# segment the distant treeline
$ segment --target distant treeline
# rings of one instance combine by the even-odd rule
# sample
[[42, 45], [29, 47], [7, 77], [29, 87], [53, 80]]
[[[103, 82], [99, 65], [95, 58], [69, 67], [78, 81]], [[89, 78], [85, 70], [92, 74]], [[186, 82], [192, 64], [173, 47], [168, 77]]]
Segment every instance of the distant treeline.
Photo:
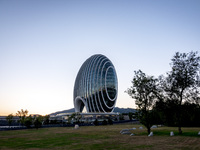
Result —
[[[177, 109], [178, 101], [169, 101], [171, 100], [164, 102], [160, 101], [156, 102], [152, 110], [152, 115], [154, 124], [163, 124], [167, 126], [178, 126], [177, 117], [178, 114], [179, 116], [179, 112], [177, 112], [181, 109]], [[198, 104], [186, 102], [180, 106], [182, 111], [180, 118], [182, 126], [185, 127], [200, 127], [200, 105]]]

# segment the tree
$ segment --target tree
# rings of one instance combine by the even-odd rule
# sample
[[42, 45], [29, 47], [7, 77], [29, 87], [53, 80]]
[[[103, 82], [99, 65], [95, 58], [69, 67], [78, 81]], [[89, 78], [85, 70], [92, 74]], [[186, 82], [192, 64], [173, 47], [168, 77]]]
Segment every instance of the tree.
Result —
[[108, 118], [108, 123], [109, 125], [113, 125], [113, 123], [112, 119]]
[[167, 94], [167, 98], [170, 100], [176, 101], [177, 103], [177, 113], [178, 111], [176, 118], [177, 121], [179, 134], [182, 134], [181, 125], [183, 114], [182, 111], [182, 105], [184, 101], [199, 103], [200, 101], [200, 58], [198, 55], [197, 57], [197, 52], [181, 53], [178, 52], [173, 56], [171, 65], [172, 69], [167, 75], [166, 79], [164, 83], [164, 88]]
[[130, 121], [133, 119], [133, 114], [134, 113], [130, 112], [128, 114]]
[[107, 125], [108, 123], [105, 119], [102, 121], [102, 125]]
[[132, 86], [126, 91], [134, 100], [135, 98], [135, 104], [137, 105], [138, 109], [138, 118], [143, 125], [147, 128], [148, 133], [150, 133], [151, 129], [151, 127], [153, 124], [152, 112], [151, 110], [155, 101], [157, 98], [157, 90], [158, 92], [157, 85], [157, 80], [156, 78], [155, 80], [153, 76], [148, 76], [140, 70], [138, 71], [134, 71], [135, 74], [132, 81]]
[[31, 115], [29, 115], [29, 116], [25, 118], [24, 123], [24, 124], [27, 128], [31, 128], [32, 123], [33, 119]]
[[40, 128], [42, 125], [42, 117], [40, 116], [36, 117], [35, 116], [34, 122], [33, 122], [36, 129]]
[[190, 103], [186, 101], [186, 102], [183, 103], [182, 107], [183, 111], [182, 113], [184, 114], [184, 118], [181, 123], [182, 123], [182, 126], [187, 126], [187, 127], [189, 126], [196, 127], [194, 126], [198, 127], [200, 126], [200, 122], [199, 118], [200, 114], [200, 105], [194, 103]]
[[19, 116], [19, 122], [22, 124], [20, 125], [24, 125], [26, 116], [28, 115], [28, 110], [23, 110], [22, 108], [20, 112], [19, 110], [16, 114], [16, 116]]
[[50, 116], [49, 115], [45, 115], [43, 118], [44, 120], [44, 124], [49, 124], [50, 120], [49, 121]]
[[100, 125], [99, 124], [99, 122], [96, 118], [95, 121], [92, 123], [96, 126]]
[[78, 112], [76, 112], [72, 114], [71, 115], [68, 120], [69, 120], [70, 123], [71, 121], [72, 119], [74, 123], [80, 123], [80, 119], [82, 118], [81, 114]]
[[9, 126], [11, 126], [13, 119], [13, 114], [9, 114], [6, 118], [7, 122], [8, 122]]
[[119, 120], [124, 120], [124, 115], [120, 113], [119, 116]]

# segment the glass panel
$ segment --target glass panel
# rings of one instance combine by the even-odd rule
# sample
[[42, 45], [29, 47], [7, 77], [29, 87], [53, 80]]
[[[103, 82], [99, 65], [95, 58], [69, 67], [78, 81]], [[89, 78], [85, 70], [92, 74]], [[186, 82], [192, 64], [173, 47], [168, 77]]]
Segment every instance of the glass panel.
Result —
[[106, 86], [108, 94], [108, 97], [109, 95], [110, 99], [114, 99], [117, 93], [117, 88], [116, 90], [117, 86], [117, 81], [115, 72], [113, 68], [111, 67], [110, 67], [107, 72], [106, 81]]

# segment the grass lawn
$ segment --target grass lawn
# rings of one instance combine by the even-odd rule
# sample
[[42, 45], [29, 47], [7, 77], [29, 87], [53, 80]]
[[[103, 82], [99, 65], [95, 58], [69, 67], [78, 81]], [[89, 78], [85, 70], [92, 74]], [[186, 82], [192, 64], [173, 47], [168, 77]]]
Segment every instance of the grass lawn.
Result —
[[[108, 149], [118, 150], [135, 149], [174, 149], [200, 149], [200, 138], [197, 134], [200, 130], [200, 128], [183, 128], [183, 135], [178, 136], [177, 128], [171, 127], [161, 127], [153, 129], [154, 137], [148, 137], [147, 134], [146, 129], [141, 130], [137, 128], [141, 125], [129, 124], [122, 124], [118, 125], [96, 126], [81, 127], [75, 130], [74, 128], [70, 127], [42, 128], [37, 130], [35, 129], [29, 129], [10, 131], [0, 131], [0, 149], [28, 149], [32, 150], [41, 149], [74, 149], [78, 150]], [[138, 129], [132, 131], [136, 136], [122, 135], [119, 132], [123, 129], [129, 129], [134, 127]], [[174, 131], [175, 136], [169, 137], [170, 131]]]

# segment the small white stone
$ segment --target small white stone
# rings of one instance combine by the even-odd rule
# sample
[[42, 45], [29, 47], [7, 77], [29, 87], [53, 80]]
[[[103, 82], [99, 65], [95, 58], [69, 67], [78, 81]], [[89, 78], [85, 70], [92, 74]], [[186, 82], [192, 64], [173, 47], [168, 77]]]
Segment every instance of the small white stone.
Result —
[[126, 132], [122, 132], [121, 134], [126, 134], [130, 135], [132, 133], [128, 131], [124, 131]]
[[139, 129], [143, 129], [143, 127], [139, 127]]
[[79, 125], [76, 124], [74, 128], [77, 129], [79, 129]]
[[147, 136], [150, 136], [148, 137], [153, 136], [153, 132], [149, 132], [151, 133]]
[[130, 130], [128, 129], [123, 129], [119, 132], [122, 133]]
[[200, 135], [200, 131], [199, 130], [198, 135]]
[[170, 133], [170, 136], [174, 136], [174, 132], [172, 130]]
[[131, 133], [133, 134], [130, 134], [130, 136], [134, 136], [136, 134]]
[[158, 128], [156, 127], [158, 126], [154, 125], [150, 128]]

